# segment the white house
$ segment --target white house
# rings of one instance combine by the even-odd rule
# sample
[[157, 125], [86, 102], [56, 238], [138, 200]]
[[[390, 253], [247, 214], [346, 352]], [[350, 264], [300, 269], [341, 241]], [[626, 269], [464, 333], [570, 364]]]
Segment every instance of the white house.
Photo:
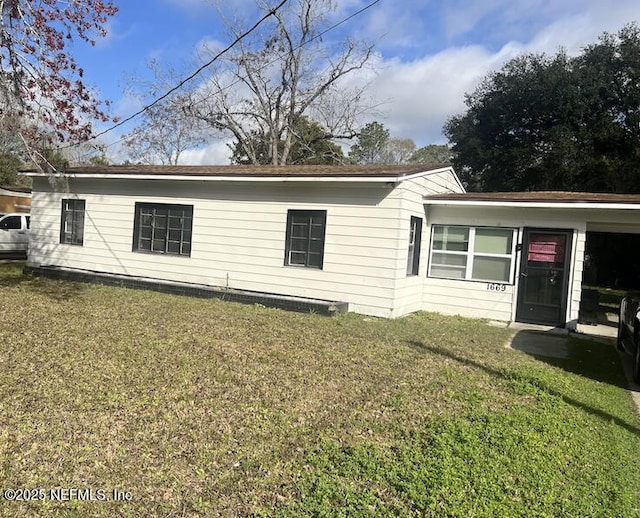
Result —
[[399, 166], [111, 166], [70, 169], [66, 173], [65, 188], [54, 188], [50, 178], [34, 170], [25, 173], [33, 178], [32, 221], [27, 271], [38, 274], [200, 294], [221, 294], [234, 300], [261, 301], [289, 307], [322, 307], [393, 318], [421, 310], [508, 321], [514, 320], [576, 327], [580, 307], [585, 240], [588, 231], [640, 233], [640, 196], [573, 193], [466, 193], [451, 167]]
[[54, 188], [50, 178], [35, 170], [24, 173], [33, 178], [32, 221], [27, 271], [76, 278], [105, 280], [105, 273], [126, 285], [145, 282], [183, 288], [212, 287], [221, 289], [229, 298], [252, 300], [251, 294], [263, 294], [347, 303], [349, 311], [385, 317], [396, 317], [422, 309], [427, 251], [420, 243], [425, 224], [424, 195], [465, 191], [451, 167], [410, 166], [290, 166], [276, 167], [224, 166], [115, 166], [68, 169], [65, 188]]

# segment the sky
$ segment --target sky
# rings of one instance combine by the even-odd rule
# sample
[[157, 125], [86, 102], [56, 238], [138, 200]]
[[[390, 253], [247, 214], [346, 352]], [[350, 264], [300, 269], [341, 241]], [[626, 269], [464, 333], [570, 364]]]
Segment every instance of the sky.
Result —
[[[376, 120], [389, 129], [392, 137], [413, 139], [417, 146], [446, 143], [441, 129], [448, 118], [465, 111], [464, 93], [471, 93], [488, 73], [498, 70], [510, 59], [527, 52], [554, 54], [560, 49], [576, 55], [585, 46], [596, 41], [604, 31], [614, 33], [630, 22], [640, 22], [640, 2], [636, 0], [518, 0], [381, 0], [373, 6], [330, 32], [325, 38], [336, 40], [347, 37], [374, 44], [376, 52], [372, 62], [375, 73], [352, 77], [352, 82], [369, 81], [368, 94], [376, 101], [377, 111], [364, 117], [361, 124]], [[127, 94], [138, 78], [149, 77], [147, 62], [154, 60], [161, 65], [182, 71], [184, 78], [196, 69], [203, 44], [210, 41], [222, 47], [231, 42], [213, 0], [113, 0], [119, 11], [108, 23], [108, 36], [92, 47], [78, 45], [73, 50], [85, 73], [85, 80], [101, 98], [111, 100], [113, 114], [125, 119], [141, 107], [141, 101]], [[213, 139], [205, 147], [185, 152], [180, 162], [185, 164], [229, 164], [229, 152], [224, 139]], [[256, 0], [227, 0], [248, 29], [260, 17], [254, 8]], [[337, 0], [331, 20], [339, 22], [369, 4], [371, 0]], [[107, 154], [116, 159], [120, 158], [117, 140], [135, 126], [134, 122], [105, 134], [99, 141], [107, 146]], [[97, 132], [109, 126], [96, 126]]]

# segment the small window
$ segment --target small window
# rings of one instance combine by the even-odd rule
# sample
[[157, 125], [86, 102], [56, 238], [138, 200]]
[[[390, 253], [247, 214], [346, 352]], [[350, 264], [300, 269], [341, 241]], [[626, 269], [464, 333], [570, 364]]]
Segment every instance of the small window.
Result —
[[61, 227], [60, 236], [60, 243], [65, 244], [77, 245], [82, 246], [83, 242], [85, 211], [85, 200], [73, 199], [62, 199], [62, 206]]
[[287, 227], [285, 253], [285, 265], [323, 269], [323, 264], [326, 218], [327, 211], [311, 211], [289, 210], [287, 217]]
[[508, 228], [462, 227], [444, 226], [434, 226], [432, 230], [432, 243], [429, 276], [441, 278], [473, 280], [508, 283], [512, 280], [513, 274], [515, 251], [515, 230]]
[[0, 229], [5, 230], [20, 230], [22, 227], [21, 216], [8, 216], [0, 222]]
[[419, 263], [421, 243], [422, 225], [422, 218], [411, 216], [408, 254], [407, 271], [407, 275], [418, 275], [419, 271]]
[[187, 205], [153, 204], [149, 203], [135, 203], [135, 210], [133, 252], [147, 252], [165, 254], [190, 256], [192, 231], [193, 206]]

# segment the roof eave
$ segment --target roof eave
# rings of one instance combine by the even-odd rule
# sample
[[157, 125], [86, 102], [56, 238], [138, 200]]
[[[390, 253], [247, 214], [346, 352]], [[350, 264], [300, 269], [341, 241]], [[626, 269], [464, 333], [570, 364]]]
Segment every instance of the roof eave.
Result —
[[115, 179], [138, 180], [166, 180], [209, 181], [254, 182], [335, 182], [398, 183], [409, 178], [402, 176], [332, 176], [328, 175], [316, 176], [288, 176], [284, 175], [276, 176], [242, 176], [238, 175], [230, 176], [208, 175], [176, 175], [154, 174], [145, 175], [133, 174], [75, 174], [71, 173], [50, 175], [45, 173], [30, 171], [19, 174], [30, 177], [46, 177], [80, 179]]
[[640, 204], [605, 202], [554, 202], [532, 201], [497, 201], [475, 200], [456, 200], [430, 199], [428, 196], [423, 199], [424, 204], [457, 207], [499, 207], [522, 208], [572, 209], [613, 209], [640, 210]]
[[138, 180], [171, 180], [214, 181], [253, 182], [321, 182], [396, 183], [453, 170], [451, 166], [444, 167], [411, 173], [391, 175], [385, 174], [356, 174], [350, 175], [346, 174], [334, 175], [330, 174], [300, 175], [287, 174], [241, 175], [198, 174], [188, 175], [155, 173], [151, 174], [103, 173], [82, 173], [78, 174], [71, 172], [51, 174], [36, 170], [20, 171], [21, 175], [29, 177], [46, 177], [80, 179], [115, 179]]

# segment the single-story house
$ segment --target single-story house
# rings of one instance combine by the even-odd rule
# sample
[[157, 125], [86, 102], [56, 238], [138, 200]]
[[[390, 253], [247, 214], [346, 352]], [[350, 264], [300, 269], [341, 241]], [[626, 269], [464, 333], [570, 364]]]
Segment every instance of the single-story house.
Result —
[[330, 307], [383, 317], [396, 317], [422, 309], [427, 255], [421, 244], [425, 223], [423, 200], [426, 195], [465, 191], [451, 166], [293, 166], [271, 167], [239, 166], [111, 166], [68, 168], [59, 188], [44, 173], [34, 170], [24, 172], [33, 179], [32, 219], [27, 272], [81, 278], [110, 275], [124, 283], [173, 286], [191, 294], [199, 287], [219, 288], [227, 298], [262, 302], [250, 294], [300, 299], [336, 302]]
[[0, 213], [27, 213], [30, 211], [31, 199], [31, 189], [27, 187], [0, 186]]
[[114, 280], [125, 285], [175, 288], [179, 290], [213, 290], [239, 300], [259, 301], [259, 295], [275, 300], [328, 302], [335, 309], [383, 317], [396, 317], [422, 310], [499, 320], [577, 326], [587, 231], [640, 233], [640, 196], [572, 193], [467, 193], [450, 166], [373, 166], [106, 166], [69, 169], [66, 173], [67, 190], [53, 188], [49, 178], [37, 171], [26, 172], [33, 180], [31, 239], [26, 270], [32, 273], [81, 279]]

